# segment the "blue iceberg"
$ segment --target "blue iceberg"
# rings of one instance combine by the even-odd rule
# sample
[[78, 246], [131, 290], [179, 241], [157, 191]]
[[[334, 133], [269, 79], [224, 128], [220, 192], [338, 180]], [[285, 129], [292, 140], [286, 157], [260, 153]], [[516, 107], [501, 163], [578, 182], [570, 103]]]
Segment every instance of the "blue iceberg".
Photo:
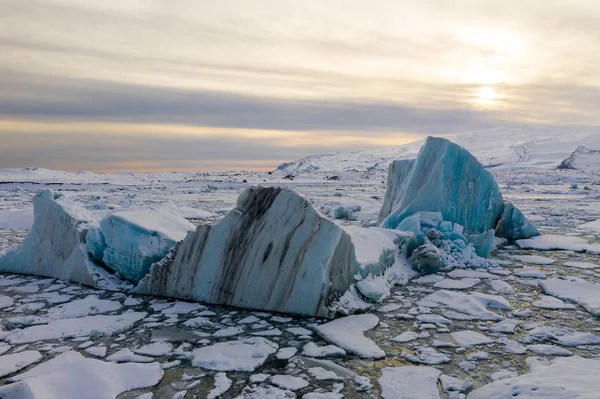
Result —
[[118, 273], [125, 278], [135, 283], [139, 282], [148, 272], [152, 264], [164, 258], [177, 242], [183, 239], [195, 226], [180, 216], [167, 210], [153, 209], [149, 210], [126, 210], [114, 212], [100, 221], [99, 226], [91, 228], [87, 233], [86, 242], [88, 250], [92, 258], [103, 263], [108, 268]]
[[[501, 237], [512, 239], [528, 237], [539, 235], [539, 231], [513, 204], [504, 202], [501, 192], [492, 175], [465, 149], [443, 138], [428, 137], [417, 157], [414, 161], [396, 161], [390, 165], [387, 190], [383, 206], [379, 215], [380, 225], [385, 228], [407, 230], [419, 235], [418, 230], [434, 227], [446, 235], [452, 230], [456, 239], [460, 236], [472, 237], [478, 254], [488, 255], [493, 242], [493, 235], [490, 231]], [[416, 214], [420, 214], [418, 222], [415, 218]]]

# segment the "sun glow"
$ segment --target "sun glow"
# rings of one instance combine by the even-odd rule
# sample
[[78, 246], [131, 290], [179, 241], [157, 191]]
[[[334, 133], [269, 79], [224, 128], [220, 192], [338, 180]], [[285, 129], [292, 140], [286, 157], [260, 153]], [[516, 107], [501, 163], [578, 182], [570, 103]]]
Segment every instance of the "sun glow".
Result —
[[499, 97], [496, 91], [493, 87], [489, 86], [483, 86], [477, 91], [476, 96], [476, 102], [483, 104], [489, 105], [494, 104], [495, 100]]

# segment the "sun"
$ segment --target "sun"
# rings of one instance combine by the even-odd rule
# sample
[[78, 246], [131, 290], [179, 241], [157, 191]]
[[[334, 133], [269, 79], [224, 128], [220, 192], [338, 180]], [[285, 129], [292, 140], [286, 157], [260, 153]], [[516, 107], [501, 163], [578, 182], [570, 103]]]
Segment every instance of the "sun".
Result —
[[479, 89], [478, 93], [478, 97], [480, 101], [485, 102], [490, 102], [496, 99], [497, 95], [497, 94], [494, 88], [490, 86], [484, 86]]

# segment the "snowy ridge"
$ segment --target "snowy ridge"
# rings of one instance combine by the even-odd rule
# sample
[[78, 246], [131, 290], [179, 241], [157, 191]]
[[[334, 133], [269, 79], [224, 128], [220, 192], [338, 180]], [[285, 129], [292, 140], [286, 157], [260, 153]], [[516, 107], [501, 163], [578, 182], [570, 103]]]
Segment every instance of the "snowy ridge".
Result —
[[596, 170], [600, 170], [600, 150], [595, 150], [587, 148], [584, 146], [579, 146], [568, 158], [564, 159], [558, 167], [558, 169], [571, 169], [591, 171]]
[[[567, 157], [581, 145], [591, 148], [600, 148], [600, 126], [520, 126], [516, 127], [505, 127], [473, 131], [445, 137], [468, 150], [486, 167], [505, 168], [523, 167], [555, 168]], [[345, 152], [314, 155], [281, 165], [277, 168], [278, 172], [293, 174], [345, 172], [370, 172], [387, 170], [388, 165], [395, 160], [414, 159], [425, 140], [420, 140], [406, 145], [385, 149], [377, 149], [354, 152]]]

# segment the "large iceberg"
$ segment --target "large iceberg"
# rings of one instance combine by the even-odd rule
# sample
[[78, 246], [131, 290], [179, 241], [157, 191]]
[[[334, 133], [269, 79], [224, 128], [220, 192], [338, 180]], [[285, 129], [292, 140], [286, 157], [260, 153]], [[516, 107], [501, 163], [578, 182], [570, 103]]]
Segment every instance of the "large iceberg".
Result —
[[32, 229], [21, 245], [4, 253], [0, 253], [0, 272], [6, 272], [28, 274], [57, 278], [71, 281], [99, 288], [113, 290], [123, 288], [123, 282], [113, 276], [90, 260], [85, 241], [88, 230], [98, 225], [98, 220], [95, 215], [64, 197], [49, 190], [38, 191], [33, 199], [34, 211], [34, 221]]
[[124, 210], [115, 212], [100, 221], [99, 226], [91, 227], [87, 234], [86, 241], [90, 253], [94, 259], [101, 262], [110, 269], [119, 273], [127, 279], [136, 283], [147, 274], [152, 264], [159, 261], [166, 256], [171, 248], [186, 236], [188, 232], [193, 231], [195, 226], [179, 215], [167, 210], [153, 209], [149, 210]]
[[[448, 221], [463, 227], [462, 233], [469, 236], [477, 236], [492, 230], [503, 237], [512, 239], [539, 235], [538, 231], [523, 215], [519, 210], [509, 203], [505, 204], [501, 193], [492, 175], [465, 149], [443, 138], [428, 137], [414, 162], [406, 161], [396, 161], [390, 167], [387, 189], [384, 204], [379, 215], [380, 226], [393, 229], [401, 229], [404, 221], [419, 212], [433, 212], [440, 213], [443, 221]], [[498, 220], [503, 221], [498, 228]]]
[[332, 315], [327, 306], [331, 301], [345, 292], [354, 282], [354, 276], [360, 273], [361, 267], [356, 258], [351, 236], [340, 227], [318, 214], [308, 201], [291, 190], [274, 187], [249, 188], [239, 196], [236, 207], [215, 225], [201, 225], [176, 246], [174, 252], [162, 261], [153, 265], [149, 273], [133, 291], [137, 293], [167, 296], [210, 303], [304, 315], [327, 317]]

